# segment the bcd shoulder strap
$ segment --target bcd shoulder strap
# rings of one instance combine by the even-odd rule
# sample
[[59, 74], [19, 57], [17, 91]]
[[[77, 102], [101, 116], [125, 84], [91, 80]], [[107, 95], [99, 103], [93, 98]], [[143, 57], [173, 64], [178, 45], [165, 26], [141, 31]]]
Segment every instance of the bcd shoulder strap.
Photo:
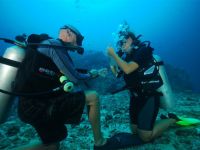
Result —
[[18, 68], [21, 64], [21, 62], [16, 61], [2, 57], [1, 55], [0, 58], [0, 63], [14, 67]]

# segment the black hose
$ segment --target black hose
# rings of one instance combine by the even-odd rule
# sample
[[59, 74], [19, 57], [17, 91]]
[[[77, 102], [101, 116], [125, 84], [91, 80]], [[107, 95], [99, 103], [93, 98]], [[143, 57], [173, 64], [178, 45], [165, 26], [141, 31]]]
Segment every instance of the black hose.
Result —
[[40, 92], [30, 93], [26, 93], [14, 92], [6, 91], [2, 89], [0, 89], [0, 92], [6, 94], [14, 96], [30, 97], [38, 96], [42, 96], [47, 95], [51, 93], [56, 92], [62, 89], [63, 88], [63, 84], [62, 86], [60, 86], [56, 88], [49, 90]]
[[27, 44], [22, 43], [12, 40], [5, 38], [0, 38], [0, 40], [3, 40], [4, 42], [16, 45], [22, 48], [27, 48], [33, 46], [37, 46], [49, 48], [58, 48], [67, 49], [72, 51], [76, 51], [75, 50], [80, 54], [82, 54], [84, 52], [84, 48], [80, 46], [75, 46], [69, 43], [65, 43], [65, 45], [52, 45], [48, 44], [34, 43], [25, 43]]

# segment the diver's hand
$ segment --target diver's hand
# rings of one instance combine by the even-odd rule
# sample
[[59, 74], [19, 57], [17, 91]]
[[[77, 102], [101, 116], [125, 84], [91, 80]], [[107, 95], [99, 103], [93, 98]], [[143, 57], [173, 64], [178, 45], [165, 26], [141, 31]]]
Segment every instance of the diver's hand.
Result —
[[108, 69], [107, 68], [103, 68], [98, 70], [98, 75], [102, 77], [105, 77], [107, 75], [108, 71]]
[[99, 75], [97, 70], [95, 69], [93, 69], [89, 71], [89, 73], [91, 76], [93, 78], [97, 77]]
[[94, 78], [98, 76], [105, 77], [108, 72], [107, 68], [103, 68], [98, 70], [94, 69], [90, 70], [89, 73], [90, 74], [92, 78]]
[[109, 56], [113, 56], [115, 53], [115, 51], [113, 47], [109, 46], [108, 48], [107, 46], [107, 53]]

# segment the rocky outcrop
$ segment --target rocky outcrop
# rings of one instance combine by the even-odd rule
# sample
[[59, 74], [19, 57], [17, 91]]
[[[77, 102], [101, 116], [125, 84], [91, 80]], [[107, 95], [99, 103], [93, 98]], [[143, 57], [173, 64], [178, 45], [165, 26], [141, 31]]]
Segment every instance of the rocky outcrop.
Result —
[[[101, 115], [102, 131], [105, 137], [110, 137], [115, 134], [121, 132], [130, 132], [129, 127], [129, 116], [128, 114], [129, 98], [127, 90], [113, 95], [109, 94], [100, 96], [101, 104]], [[152, 149], [173, 150], [180, 149], [187, 150], [185, 149], [198, 150], [200, 146], [199, 136], [200, 138], [200, 125], [185, 127], [174, 125], [168, 131], [164, 132], [162, 136], [151, 143], [131, 148], [128, 148], [128, 150], [137, 149], [137, 150]], [[9, 150], [23, 145], [30, 144], [40, 139], [34, 129], [30, 125], [23, 123], [16, 117], [12, 117], [10, 120], [5, 123], [0, 125], [0, 149], [5, 150]], [[92, 149], [93, 145], [93, 139], [91, 127], [88, 120], [88, 116], [85, 109], [80, 125], [67, 125], [68, 131], [68, 137], [61, 142], [61, 150], [85, 150]], [[176, 106], [174, 108], [173, 112], [180, 116], [191, 117], [195, 118], [200, 119], [200, 107], [199, 109], [200, 101], [200, 95], [195, 94], [191, 93], [182, 93], [178, 92], [180, 93], [175, 93]], [[165, 111], [161, 110], [157, 118], [159, 120], [160, 113], [166, 113]]]

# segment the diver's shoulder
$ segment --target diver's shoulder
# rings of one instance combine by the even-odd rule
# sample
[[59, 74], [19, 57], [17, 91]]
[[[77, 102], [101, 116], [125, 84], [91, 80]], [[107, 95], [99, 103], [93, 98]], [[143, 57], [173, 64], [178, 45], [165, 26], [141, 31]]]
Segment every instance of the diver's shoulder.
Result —
[[48, 39], [46, 40], [45, 40], [41, 43], [46, 44], [53, 44], [60, 45], [61, 44], [60, 40], [56, 39]]
[[61, 43], [59, 39], [48, 39], [49, 42], [54, 43]]

